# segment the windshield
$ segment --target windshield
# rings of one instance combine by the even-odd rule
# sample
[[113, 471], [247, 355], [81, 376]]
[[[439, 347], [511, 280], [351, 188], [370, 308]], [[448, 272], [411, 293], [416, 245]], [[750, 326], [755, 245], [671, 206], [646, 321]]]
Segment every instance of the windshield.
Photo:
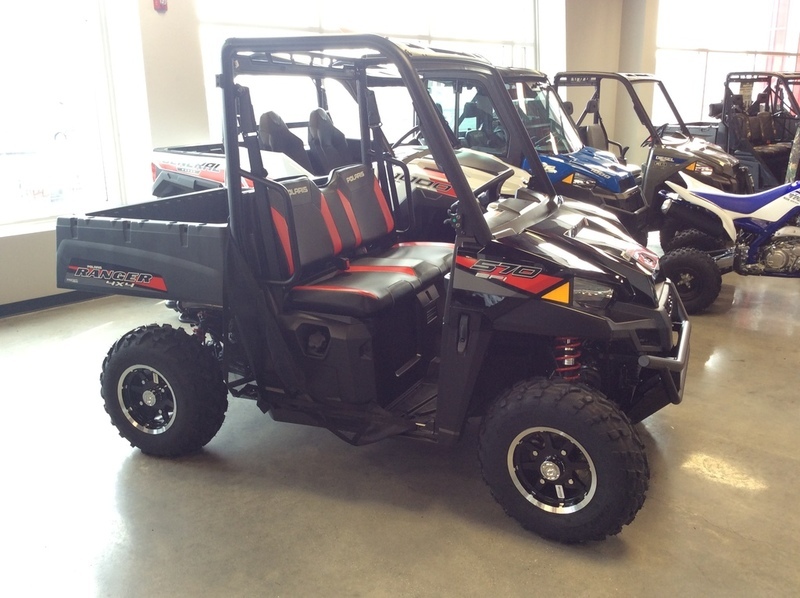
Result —
[[[482, 85], [476, 82], [460, 80], [429, 80], [427, 82], [428, 91], [446, 121], [458, 138], [461, 146], [500, 156], [507, 152], [507, 128], [499, 117], [491, 98]], [[546, 85], [519, 82], [506, 85], [527, 132], [539, 153], [551, 155], [578, 152], [583, 145], [577, 131], [553, 90]]]
[[583, 145], [576, 129], [570, 118], [563, 109], [558, 97], [548, 85], [526, 82], [507, 83], [508, 90], [524, 124], [527, 132], [534, 144], [538, 153], [548, 155], [578, 152]]
[[[657, 130], [665, 124], [682, 123], [682, 119], [662, 82], [645, 80], [643, 81], [633, 81], [634, 86], [643, 105], [647, 105], [648, 98], [652, 95], [652, 100], [651, 123]], [[678, 133], [675, 130], [672, 134]]]
[[499, 118], [493, 102], [485, 88], [479, 82], [460, 80], [427, 80], [428, 91], [436, 106], [458, 139], [460, 146], [499, 156], [505, 156], [508, 147], [506, 131]]

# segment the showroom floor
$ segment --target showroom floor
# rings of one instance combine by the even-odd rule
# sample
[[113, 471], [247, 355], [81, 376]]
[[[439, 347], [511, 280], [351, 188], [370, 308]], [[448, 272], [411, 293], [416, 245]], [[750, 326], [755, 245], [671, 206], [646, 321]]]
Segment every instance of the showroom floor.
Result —
[[690, 369], [684, 403], [661, 410], [638, 427], [647, 445], [652, 475], [647, 501], [634, 522], [611, 540], [579, 546], [562, 546], [526, 532], [503, 513], [480, 478], [474, 425], [455, 449], [396, 439], [354, 449], [324, 430], [275, 423], [252, 403], [232, 398], [224, 427], [200, 455], [174, 460], [150, 458], [128, 447], [109, 424], [99, 399], [98, 374], [109, 345], [135, 324], [175, 321], [175, 314], [158, 302], [112, 297], [0, 320], [0, 366], [5, 384], [3, 399], [22, 414], [5, 422], [2, 435], [3, 507], [3, 594], [9, 596], [370, 596], [794, 596], [800, 584], [798, 422], [800, 418], [800, 306], [798, 281], [736, 277], [727, 274], [722, 294], [710, 312], [694, 318]]

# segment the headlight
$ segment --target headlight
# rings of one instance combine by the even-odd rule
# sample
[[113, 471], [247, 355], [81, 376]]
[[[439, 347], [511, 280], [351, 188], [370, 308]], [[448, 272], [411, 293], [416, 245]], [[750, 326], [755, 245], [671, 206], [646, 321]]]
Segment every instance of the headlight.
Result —
[[700, 175], [709, 177], [713, 175], [714, 171], [713, 166], [707, 163], [701, 161], [697, 161], [690, 164], [686, 167], [686, 170]]
[[578, 187], [582, 189], [592, 189], [596, 186], [596, 181], [590, 178], [579, 173], [573, 173], [562, 179], [562, 182]]
[[575, 307], [591, 308], [601, 310], [606, 308], [613, 298], [614, 290], [612, 286], [591, 280], [575, 277], [573, 281], [573, 297], [572, 302]]

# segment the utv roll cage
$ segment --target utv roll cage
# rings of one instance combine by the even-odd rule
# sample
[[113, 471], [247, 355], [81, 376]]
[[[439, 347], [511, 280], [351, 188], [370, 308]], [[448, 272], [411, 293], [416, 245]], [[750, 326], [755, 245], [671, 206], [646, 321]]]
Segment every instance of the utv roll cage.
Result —
[[[237, 152], [226, 152], [226, 171], [230, 180], [237, 180], [243, 176], [251, 177], [257, 182], [268, 185], [260, 153], [257, 134], [257, 123], [245, 89], [235, 85], [235, 76], [243, 74], [255, 74], [282, 71], [288, 59], [297, 73], [301, 69], [311, 76], [333, 76], [337, 73], [357, 80], [357, 92], [362, 98], [361, 106], [367, 105], [369, 71], [382, 66], [390, 59], [405, 80], [424, 130], [436, 131], [430, 137], [430, 149], [435, 159], [450, 176], [450, 182], [459, 198], [458, 211], [466, 234], [482, 244], [491, 241], [491, 235], [479, 205], [452, 151], [444, 145], [449, 136], [434, 110], [425, 99], [427, 92], [412, 66], [408, 55], [384, 38], [374, 35], [359, 36], [365, 47], [376, 49], [374, 55], [351, 57], [346, 55], [334, 56], [323, 51], [353, 48], [353, 36], [316, 36], [288, 38], [284, 40], [273, 38], [266, 44], [258, 38], [243, 38], [228, 40], [222, 49], [222, 71], [217, 83], [223, 89], [223, 103], [225, 118], [223, 136], [227, 147], [236, 147], [239, 131], [236, 114], [242, 119], [244, 144], [250, 161], [250, 173], [243, 168]], [[242, 188], [231, 184], [229, 192], [230, 226], [231, 235], [236, 241], [240, 229], [239, 223], [244, 217], [242, 210]], [[360, 110], [359, 118], [362, 135], [361, 157], [365, 164], [370, 163], [372, 155], [368, 140], [373, 139], [373, 124], [368, 111]]]
[[[605, 79], [616, 81], [625, 89], [632, 103], [634, 111], [642, 125], [646, 128], [652, 142], [660, 146], [665, 128], [661, 126], [654, 126], [647, 110], [641, 100], [635, 86], [642, 84], [653, 84], [660, 90], [670, 109], [681, 134], [687, 139], [692, 139], [692, 133], [682, 118], [666, 88], [661, 80], [650, 74], [589, 71], [572, 72], [566, 73], [558, 73], [554, 79], [554, 86], [557, 90], [561, 87], [594, 87], [594, 93], [575, 122], [579, 129], [593, 125], [599, 128], [604, 136], [609, 138], [598, 109], [601, 82]], [[619, 143], [608, 139], [608, 143], [619, 148], [621, 159], [629, 149]], [[584, 120], [592, 114], [591, 124], [584, 125]]]

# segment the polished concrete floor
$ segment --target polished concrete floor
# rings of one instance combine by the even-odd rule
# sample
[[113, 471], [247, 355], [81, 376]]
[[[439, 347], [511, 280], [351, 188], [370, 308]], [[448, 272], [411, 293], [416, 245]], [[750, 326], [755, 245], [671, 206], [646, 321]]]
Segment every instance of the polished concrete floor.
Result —
[[11, 597], [28, 596], [215, 596], [797, 596], [800, 586], [799, 429], [800, 417], [800, 281], [735, 277], [726, 274], [722, 295], [707, 315], [695, 316], [690, 369], [684, 403], [662, 410], [639, 426], [648, 450], [652, 475], [647, 501], [634, 522], [615, 537], [599, 543], [570, 547], [542, 540], [506, 517], [481, 480], [476, 453], [476, 428], [472, 425], [462, 443], [450, 449], [410, 441], [390, 440], [360, 448], [350, 447], [325, 430], [275, 423], [249, 402], [232, 399], [225, 424], [201, 455], [174, 460], [150, 458], [129, 447], [111, 427], [100, 403], [98, 375], [103, 357], [110, 344], [134, 325], [176, 320], [160, 302], [113, 297], [0, 320], [0, 367], [7, 418], [2, 427], [2, 595]]

